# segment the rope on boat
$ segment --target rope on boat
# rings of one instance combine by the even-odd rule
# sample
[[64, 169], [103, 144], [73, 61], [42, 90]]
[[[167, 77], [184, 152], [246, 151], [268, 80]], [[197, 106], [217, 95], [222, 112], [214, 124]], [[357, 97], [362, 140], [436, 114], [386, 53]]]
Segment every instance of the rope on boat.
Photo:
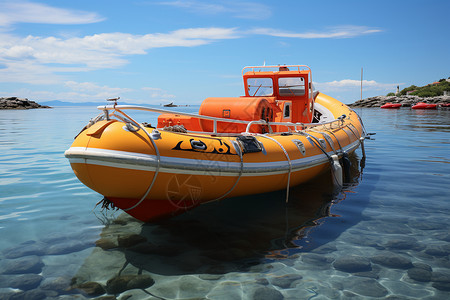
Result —
[[335, 137], [336, 140], [338, 144], [341, 151], [341, 152], [345, 152], [344, 151], [341, 145], [339, 140], [334, 133], [330, 130], [325, 130]]
[[[344, 151], [344, 150], [341, 145], [339, 140], [336, 136], [331, 130], [327, 130], [328, 132], [334, 136], [340, 148], [340, 153], [342, 153], [342, 163], [346, 178], [347, 178], [347, 181], [350, 177], [350, 167], [351, 163], [348, 156], [348, 153]], [[365, 158], [364, 145], [362, 142], [363, 155]], [[364, 140], [364, 138], [361, 139]]]
[[110, 209], [114, 211], [114, 210], [118, 210], [119, 208], [115, 206], [113, 202], [112, 202], [106, 197], [103, 198], [103, 199], [98, 202], [97, 203], [94, 207], [94, 210], [100, 203], [101, 205], [101, 211], [106, 210], [110, 210]]
[[[325, 132], [313, 129], [311, 131], [321, 134], [324, 138], [327, 143], [328, 141], [328, 143], [332, 149], [334, 153], [334, 154], [338, 155], [337, 151], [334, 147], [332, 143], [330, 143], [330, 142], [326, 137], [327, 134]], [[341, 149], [342, 151], [342, 148], [338, 140], [339, 146]], [[328, 138], [330, 138], [329, 135]], [[335, 138], [337, 139], [336, 136]]]
[[351, 129], [349, 125], [346, 125], [346, 129], [347, 127], [353, 134], [358, 140], [359, 138], [352, 129]]
[[342, 173], [342, 168], [339, 163], [338, 155], [335, 154], [330, 156], [326, 151], [326, 147], [324, 150], [322, 147], [320, 143], [316, 137], [303, 131], [304, 132], [298, 132], [299, 134], [304, 135], [305, 135], [310, 138], [313, 143], [314, 144], [325, 154], [329, 161], [331, 166], [331, 169], [334, 180], [336, 184], [342, 187], [343, 186]]
[[[360, 116], [356, 111], [352, 109], [352, 110], [356, 115], [362, 127], [362, 136], [364, 137], [369, 134], [367, 132], [366, 130], [363, 122], [361, 117]], [[362, 114], [362, 111], [361, 112]]]
[[151, 142], [153, 147], [155, 150], [157, 158], [157, 166], [151, 183], [145, 193], [137, 203], [131, 207], [124, 209], [122, 209], [126, 212], [131, 210], [135, 208], [141, 204], [148, 195], [152, 188], [156, 180], [160, 167], [160, 153], [158, 148], [151, 135], [144, 129], [142, 125], [137, 122], [130, 117], [119, 109], [115, 109], [119, 112], [136, 124], [137, 124], [142, 131], [147, 135]]
[[280, 143], [275, 139], [269, 136], [257, 133], [256, 135], [262, 137], [266, 138], [273, 141], [274, 142], [282, 149], [287, 159], [289, 167], [288, 177], [286, 191], [286, 203], [288, 203], [289, 197], [290, 179], [292, 170], [292, 166], [291, 161], [289, 155], [281, 143]]
[[234, 184], [226, 193], [219, 197], [211, 201], [218, 201], [222, 199], [232, 192], [237, 185], [243, 173], [243, 155], [242, 150], [239, 146], [237, 142], [232, 141], [232, 143], [234, 147], [240, 158], [240, 171], [238, 176], [237, 179]]

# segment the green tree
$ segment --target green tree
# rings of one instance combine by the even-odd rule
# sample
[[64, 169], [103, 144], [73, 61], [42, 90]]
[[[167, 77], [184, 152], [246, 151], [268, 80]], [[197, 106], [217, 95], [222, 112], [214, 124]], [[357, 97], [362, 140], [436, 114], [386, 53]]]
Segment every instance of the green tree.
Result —
[[406, 92], [412, 91], [417, 89], [417, 86], [413, 85], [412, 85], [409, 87], [405, 88], [400, 91], [400, 95], [405, 95], [408, 93]]

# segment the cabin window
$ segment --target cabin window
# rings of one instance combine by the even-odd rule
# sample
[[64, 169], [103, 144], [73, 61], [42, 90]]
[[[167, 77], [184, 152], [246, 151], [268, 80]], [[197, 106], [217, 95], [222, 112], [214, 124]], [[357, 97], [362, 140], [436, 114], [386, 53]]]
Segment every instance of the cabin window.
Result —
[[305, 95], [305, 82], [303, 77], [281, 77], [278, 81], [279, 91], [279, 95], [282, 97], [288, 97], [301, 96]]
[[290, 118], [290, 103], [285, 103], [284, 108], [284, 113], [283, 118]]
[[251, 96], [272, 96], [273, 94], [273, 82], [271, 78], [248, 78], [247, 81], [247, 87], [248, 95]]

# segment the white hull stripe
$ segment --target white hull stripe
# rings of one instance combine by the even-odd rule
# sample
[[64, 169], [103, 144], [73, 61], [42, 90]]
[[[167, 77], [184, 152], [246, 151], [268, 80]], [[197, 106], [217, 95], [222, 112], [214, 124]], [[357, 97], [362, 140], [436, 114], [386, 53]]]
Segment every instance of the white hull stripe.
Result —
[[[139, 153], [93, 148], [77, 147], [71, 147], [65, 152], [65, 156], [69, 159], [70, 163], [82, 163], [134, 170], [151, 171], [156, 171], [157, 161], [156, 155], [152, 155]], [[160, 172], [182, 174], [210, 175], [219, 176], [238, 176], [242, 168], [240, 162], [230, 162], [207, 160], [160, 156]], [[277, 161], [273, 162], [249, 163], [243, 163], [242, 176], [264, 176], [269, 175], [284, 174], [289, 172], [289, 166], [288, 161]], [[293, 160], [291, 160], [292, 172], [299, 171], [320, 165], [328, 162], [328, 157], [324, 154]], [[360, 143], [358, 140], [344, 147], [344, 152], [351, 152], [357, 149]], [[327, 153], [331, 155], [335, 153], [331, 151]]]

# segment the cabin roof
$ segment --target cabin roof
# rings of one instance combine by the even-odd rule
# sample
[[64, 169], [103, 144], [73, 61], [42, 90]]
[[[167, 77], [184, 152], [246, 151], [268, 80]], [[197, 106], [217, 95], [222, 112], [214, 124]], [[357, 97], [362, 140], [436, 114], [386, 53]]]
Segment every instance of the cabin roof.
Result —
[[253, 71], [249, 71], [244, 74], [245, 77], [255, 76], [262, 77], [271, 77], [275, 75], [277, 75], [277, 77], [286, 76], [305, 75], [309, 73], [309, 71], [275, 71], [271, 72]]
[[292, 76], [301, 74], [302, 75], [311, 73], [311, 69], [305, 65], [279, 65], [277, 66], [250, 66], [243, 68], [242, 73], [244, 77], [253, 76], [272, 76], [276, 75], [281, 76], [285, 75], [288, 76]]

